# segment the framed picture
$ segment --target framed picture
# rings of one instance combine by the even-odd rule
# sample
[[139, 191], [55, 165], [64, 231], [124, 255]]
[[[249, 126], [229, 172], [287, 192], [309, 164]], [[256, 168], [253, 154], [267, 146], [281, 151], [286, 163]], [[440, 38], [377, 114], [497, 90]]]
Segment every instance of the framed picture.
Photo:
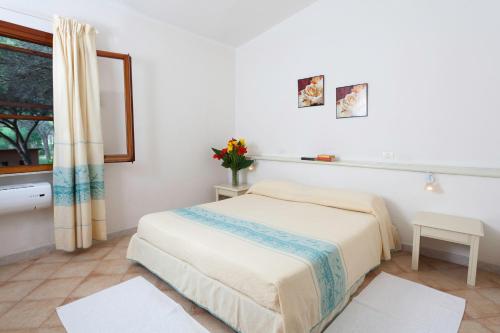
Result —
[[368, 84], [366, 83], [336, 88], [336, 119], [344, 118], [359, 117], [364, 117], [368, 116]]
[[324, 75], [317, 76], [301, 79], [298, 80], [298, 106], [299, 108], [324, 105]]

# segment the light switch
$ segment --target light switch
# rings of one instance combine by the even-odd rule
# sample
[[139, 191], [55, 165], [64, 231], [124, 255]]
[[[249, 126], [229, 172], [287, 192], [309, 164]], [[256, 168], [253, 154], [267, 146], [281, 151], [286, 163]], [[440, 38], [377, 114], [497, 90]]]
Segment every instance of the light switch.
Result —
[[395, 158], [395, 153], [393, 152], [382, 152], [382, 156], [383, 160], [394, 160]]

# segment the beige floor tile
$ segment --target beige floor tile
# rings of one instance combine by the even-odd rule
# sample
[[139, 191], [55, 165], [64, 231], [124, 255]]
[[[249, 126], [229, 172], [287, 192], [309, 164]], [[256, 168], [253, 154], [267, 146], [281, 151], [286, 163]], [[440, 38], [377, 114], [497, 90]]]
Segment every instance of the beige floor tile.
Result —
[[445, 270], [457, 268], [462, 268], [465, 266], [460, 265], [450, 262], [425, 256], [420, 256], [419, 261], [420, 262], [424, 262], [431, 267], [435, 269], [441, 270]]
[[82, 298], [83, 297], [69, 297], [65, 299], [61, 305], [61, 306], [64, 305], [71, 303], [78, 300]]
[[[151, 273], [126, 273], [121, 279], [122, 282], [129, 280], [133, 278], [141, 276], [142, 277], [148, 281], [156, 287], [158, 287], [161, 281], [157, 276]], [[165, 291], [165, 288], [158, 288], [160, 289], [164, 289]]]
[[135, 262], [131, 262], [131, 264], [128, 271], [127, 272], [128, 274], [133, 273], [150, 273], [150, 271], [140, 264], [139, 264]]
[[69, 262], [60, 267], [50, 278], [56, 278], [79, 277], [84, 277], [90, 274], [100, 262], [95, 260], [95, 261], [71, 262]]
[[28, 267], [32, 262], [21, 262], [23, 263], [18, 263], [0, 266], [0, 282], [6, 281], [8, 280]]
[[13, 301], [14, 302], [0, 302], [0, 316], [2, 315], [14, 306], [17, 302]]
[[463, 320], [461, 323], [460, 330], [459, 328], [459, 333], [490, 333], [492, 332], [480, 323], [476, 321], [472, 320]]
[[[483, 271], [478, 271], [476, 275], [476, 283], [475, 288], [483, 288], [500, 287], [500, 285], [494, 281], [494, 273]], [[444, 273], [450, 278], [461, 283], [465, 283], [466, 284], [468, 272], [468, 267], [463, 267], [452, 269], [446, 270]]]
[[138, 276], [141, 276], [157, 287], [161, 290], [167, 290], [172, 289], [168, 284], [164, 282], [158, 277], [154, 274], [149, 271], [141, 265], [136, 263], [132, 263], [129, 269], [123, 277], [121, 281], [125, 281]]
[[500, 275], [496, 273], [486, 271], [478, 270], [476, 276], [476, 287], [483, 288], [496, 287], [500, 288]]
[[174, 290], [163, 290], [165, 291], [161, 291], [170, 298], [177, 303], [182, 306], [187, 313], [192, 314], [195, 309], [196, 305], [192, 302]]
[[208, 311], [200, 307], [195, 304], [194, 303], [191, 313], [192, 316], [197, 315], [206, 314], [210, 315]]
[[126, 259], [127, 247], [120, 247], [116, 246], [118, 247], [113, 248], [110, 253], [105, 256], [104, 259], [105, 260], [122, 259]]
[[84, 297], [92, 294], [96, 292], [107, 288], [119, 283], [121, 280], [122, 275], [102, 275], [98, 276], [90, 276], [79, 286], [70, 294], [70, 297]]
[[393, 258], [399, 256], [410, 256], [411, 258], [411, 252], [403, 251], [404, 250], [400, 250], [398, 251], [392, 251], [391, 253], [391, 257]]
[[45, 279], [52, 275], [55, 271], [63, 265], [62, 263], [42, 263], [40, 264], [34, 264], [30, 266], [21, 272], [10, 279], [12, 281], [34, 280], [35, 279]]
[[48, 318], [47, 320], [42, 323], [41, 327], [62, 327], [63, 325], [59, 318], [59, 317], [56, 311], [54, 311]]
[[118, 238], [114, 238], [104, 241], [93, 241], [92, 247], [114, 247], [116, 244], [120, 239]]
[[129, 260], [125, 259], [115, 259], [113, 260], [109, 260], [101, 261], [97, 267], [93, 270], [92, 274], [107, 275], [122, 274], [122, 275], [126, 273], [132, 264]]
[[234, 332], [231, 328], [221, 321], [207, 313], [203, 313], [205, 314], [194, 315], [193, 318], [206, 328], [209, 332], [214, 333], [234, 333]]
[[36, 263], [65, 263], [72, 259], [75, 255], [73, 253], [69, 253], [62, 251], [56, 250], [36, 260]]
[[442, 271], [435, 270], [433, 271], [428, 271], [418, 272], [418, 280], [422, 281], [422, 283], [428, 286], [442, 291], [446, 291], [466, 289], [467, 287], [466, 279], [462, 279], [461, 277], [450, 274], [450, 270]]
[[159, 289], [163, 291], [166, 290], [174, 290], [172, 286], [166, 282], [158, 278], [159, 283], [155, 286]]
[[15, 301], [19, 301], [22, 299], [43, 282], [43, 280], [31, 280], [29, 281], [15, 281], [7, 282], [0, 286], [0, 300], [3, 302]]
[[67, 331], [62, 326], [60, 327], [44, 327], [27, 329], [23, 329], [17, 330], [19, 329], [13, 330], [0, 330], [0, 333], [67, 333]]
[[73, 278], [53, 279], [47, 280], [35, 289], [27, 296], [26, 296], [25, 300], [37, 300], [57, 298], [65, 298], [82, 282], [84, 278], [79, 277], [77, 278]]
[[492, 317], [477, 319], [477, 322], [481, 323], [484, 327], [488, 328], [491, 332], [496, 333], [500, 333], [500, 316], [495, 316], [497, 317]]
[[424, 283], [419, 279], [420, 276], [418, 272], [403, 272], [405, 273], [398, 274], [398, 277], [411, 281], [422, 284]]
[[480, 295], [477, 291], [478, 290], [469, 289], [466, 289], [462, 290], [451, 291], [448, 293], [465, 299], [466, 299], [467, 302], [476, 303], [490, 303], [490, 301]]
[[500, 285], [500, 273], [486, 272], [487, 271], [478, 270], [478, 274], [481, 273], [486, 273], [488, 274], [490, 279]]
[[[408, 255], [398, 255], [400, 256], [396, 256], [392, 257], [391, 261], [397, 264], [403, 271], [408, 272], [412, 272], [411, 265], [412, 258]], [[419, 261], [419, 270], [420, 272], [433, 270], [434, 268], [428, 264], [424, 261]]]
[[117, 242], [117, 247], [128, 247], [130, 240], [130, 238], [133, 236], [131, 235], [123, 237]]
[[391, 274], [395, 275], [400, 274], [404, 272], [395, 262], [391, 261], [383, 261], [379, 267], [380, 270], [385, 272]]
[[64, 329], [65, 328], [61, 326], [59, 327], [44, 327], [37, 329], [36, 333], [64, 333], [68, 332]]
[[112, 247], [94, 247], [89, 249], [81, 250], [81, 253], [75, 255], [70, 261], [71, 262], [77, 262], [95, 260], [100, 260], [106, 256], [112, 249]]
[[477, 290], [479, 294], [480, 294], [490, 300], [497, 304], [500, 304], [500, 288], [481, 288]]
[[449, 293], [457, 296], [466, 299], [466, 306], [465, 313], [471, 318], [475, 319], [500, 315], [500, 306], [483, 296], [478, 292], [479, 289], [469, 289], [465, 290], [450, 291]]
[[63, 302], [63, 299], [51, 299], [53, 300], [31, 301], [22, 301], [17, 304], [0, 318], [0, 329], [13, 329], [36, 328], [40, 326], [50, 315], [55, 309], [58, 306]]

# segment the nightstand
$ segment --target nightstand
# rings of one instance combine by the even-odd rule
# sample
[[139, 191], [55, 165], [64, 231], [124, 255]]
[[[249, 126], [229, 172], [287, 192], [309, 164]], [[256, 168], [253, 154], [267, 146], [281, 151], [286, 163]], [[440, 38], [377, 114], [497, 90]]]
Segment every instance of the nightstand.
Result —
[[221, 185], [215, 185], [214, 187], [215, 189], [216, 201], [233, 197], [239, 196], [245, 194], [249, 188], [249, 186], [245, 184], [246, 185], [240, 185], [235, 187], [231, 185], [225, 184]]
[[477, 267], [479, 243], [480, 237], [484, 236], [483, 224], [480, 220], [455, 216], [425, 212], [421, 212], [417, 214], [412, 222], [413, 226], [413, 237], [412, 270], [418, 270], [418, 266], [420, 242], [420, 237], [428, 237], [466, 245], [470, 245], [469, 264], [468, 269], [467, 284], [471, 286], [475, 285]]

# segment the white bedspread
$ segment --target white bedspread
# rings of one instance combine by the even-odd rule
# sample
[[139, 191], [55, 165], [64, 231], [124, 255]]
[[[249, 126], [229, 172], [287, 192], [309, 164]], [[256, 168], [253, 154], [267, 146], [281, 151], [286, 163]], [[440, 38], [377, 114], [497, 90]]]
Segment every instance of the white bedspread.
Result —
[[[267, 247], [231, 233], [199, 223], [192, 222], [176, 213], [168, 211], [148, 215], [142, 218], [139, 224], [137, 236], [170, 255], [189, 264], [210, 278], [215, 279], [249, 297], [262, 306], [282, 314], [285, 332], [308, 332], [323, 319], [318, 308], [320, 303], [318, 287], [311, 264], [299, 256]], [[299, 202], [290, 200], [284, 200], [261, 194], [249, 194], [239, 197], [199, 206], [201, 209], [238, 219], [255, 222], [271, 228], [334, 244], [339, 248], [346, 275], [345, 292], [360, 278], [380, 263], [383, 246], [380, 217], [370, 212], [362, 212], [331, 207], [324, 203]], [[384, 227], [391, 228], [390, 220], [385, 220]]]

